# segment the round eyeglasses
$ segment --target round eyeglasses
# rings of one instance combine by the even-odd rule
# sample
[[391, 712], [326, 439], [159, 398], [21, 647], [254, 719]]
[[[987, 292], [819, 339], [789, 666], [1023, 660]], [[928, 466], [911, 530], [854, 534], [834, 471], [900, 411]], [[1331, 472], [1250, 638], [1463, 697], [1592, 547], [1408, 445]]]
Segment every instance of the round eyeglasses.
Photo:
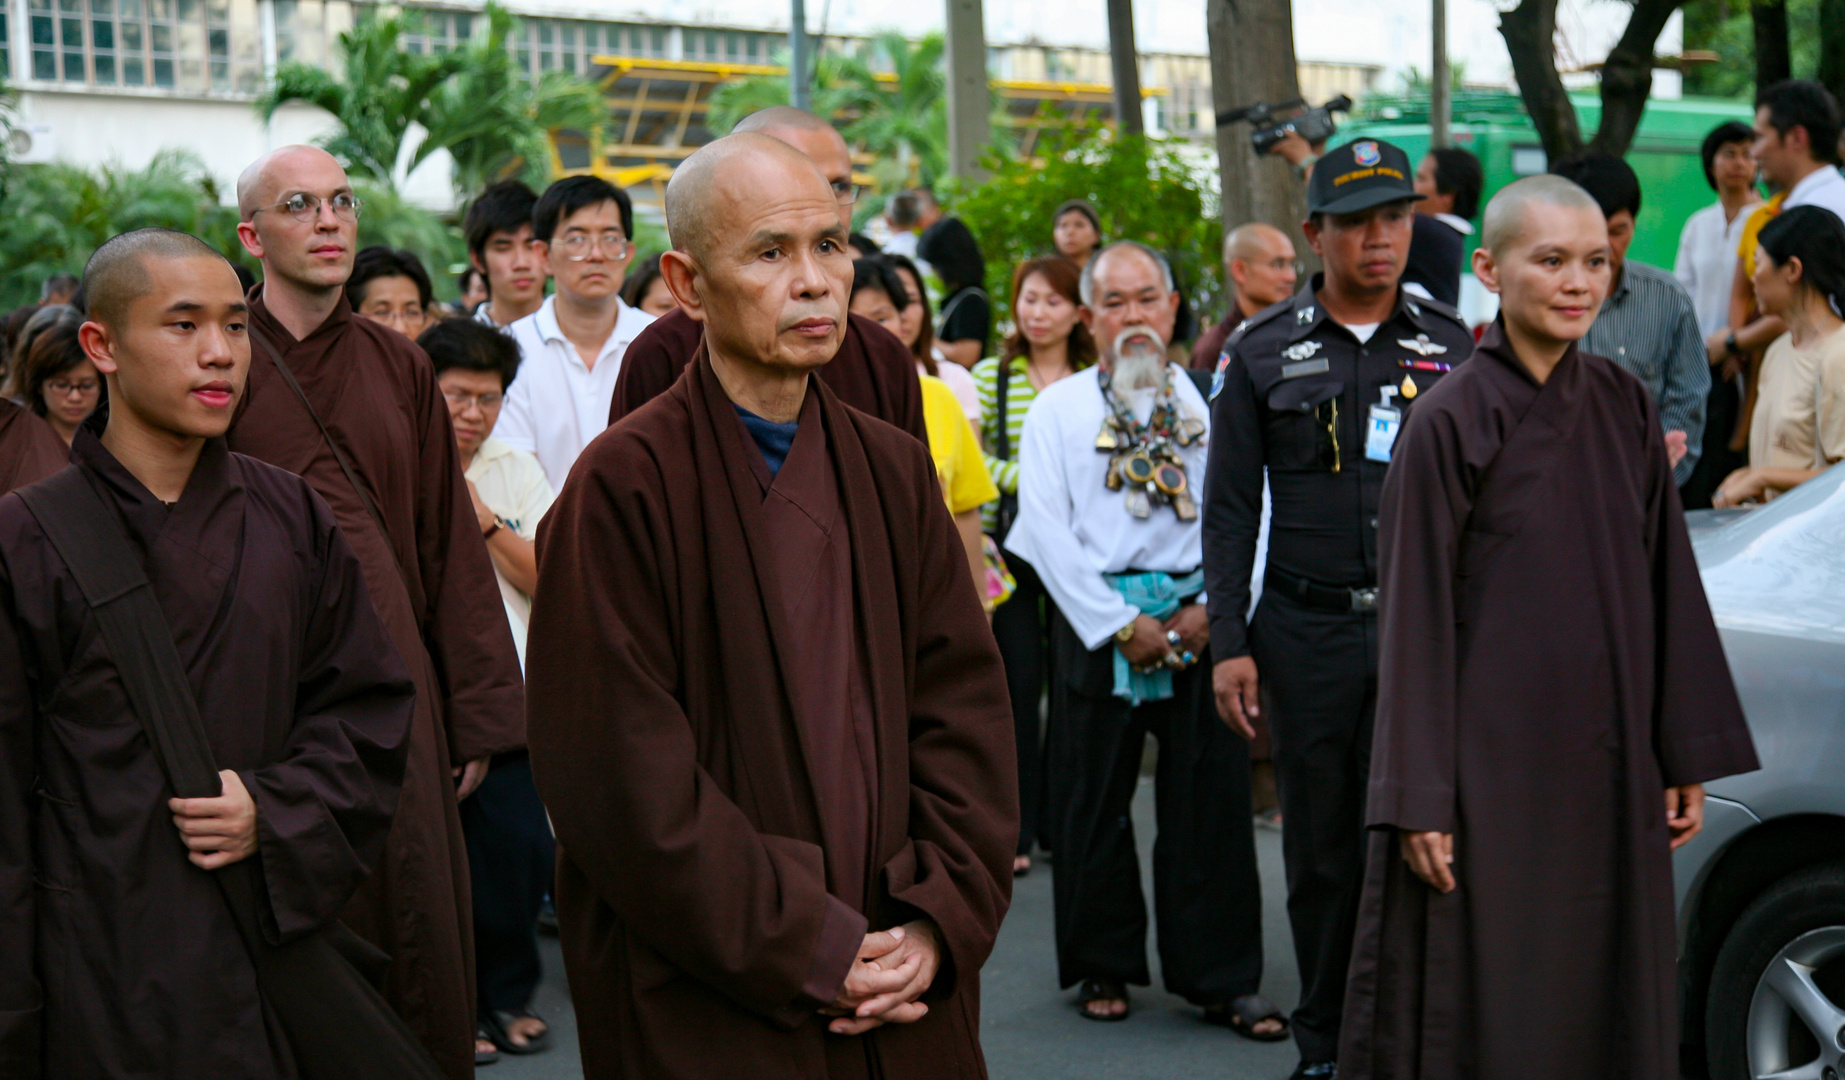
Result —
[[349, 192], [340, 192], [325, 200], [308, 193], [298, 193], [281, 202], [253, 210], [250, 217], [265, 210], [284, 210], [298, 222], [307, 223], [318, 219], [320, 208], [324, 205], [330, 206], [336, 217], [344, 221], [355, 221], [361, 206], [360, 200]]

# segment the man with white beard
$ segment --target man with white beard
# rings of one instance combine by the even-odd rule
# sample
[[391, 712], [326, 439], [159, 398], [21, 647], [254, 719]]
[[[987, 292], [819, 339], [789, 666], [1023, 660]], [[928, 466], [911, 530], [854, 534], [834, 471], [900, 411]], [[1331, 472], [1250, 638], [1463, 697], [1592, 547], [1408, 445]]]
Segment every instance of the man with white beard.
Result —
[[1058, 845], [1053, 870], [1060, 983], [1066, 988], [1080, 983], [1079, 1015], [1103, 1022], [1127, 1018], [1129, 985], [1150, 983], [1145, 944], [1147, 921], [1129, 812], [1147, 734], [1159, 738], [1157, 821], [1161, 833], [1154, 866], [1162, 973], [1167, 989], [1204, 1008], [1205, 1018], [1261, 1040], [1286, 1037], [1279, 1011], [1257, 994], [1261, 977], [1260, 904], [1250, 807], [1249, 725], [1239, 720], [1235, 734], [1219, 717], [1212, 697], [1197, 494], [1204, 485], [1210, 410], [1187, 373], [1164, 359], [1179, 301], [1166, 261], [1145, 245], [1123, 240], [1092, 257], [1082, 276], [1083, 319], [1101, 347], [1099, 363], [1044, 390], [1025, 421], [1020, 441], [1021, 507], [1005, 545], [1038, 571], [1061, 616], [1053, 621], [1047, 800]]

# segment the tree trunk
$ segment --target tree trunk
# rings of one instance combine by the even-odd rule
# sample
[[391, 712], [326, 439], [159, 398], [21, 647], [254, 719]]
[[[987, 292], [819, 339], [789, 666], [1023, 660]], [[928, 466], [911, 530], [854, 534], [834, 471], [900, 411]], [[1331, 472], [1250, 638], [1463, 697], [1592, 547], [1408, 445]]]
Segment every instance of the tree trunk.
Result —
[[1603, 106], [1599, 128], [1590, 148], [1624, 157], [1635, 135], [1651, 90], [1656, 42], [1666, 23], [1684, 0], [1636, 0], [1623, 35], [1603, 64], [1600, 89]]
[[985, 171], [979, 165], [980, 155], [990, 139], [991, 93], [986, 60], [983, 7], [981, 0], [947, 0], [945, 56], [947, 74], [946, 99], [950, 172], [956, 177], [976, 183], [986, 178]]
[[1755, 79], [1758, 91], [1791, 77], [1791, 60], [1787, 12], [1785, 0], [1774, 0], [1774, 2], [1758, 2], [1751, 6], [1756, 70]]
[[1133, 17], [1132, 0], [1107, 0], [1107, 16], [1109, 31], [1115, 117], [1118, 129], [1123, 135], [1140, 135], [1144, 133], [1144, 119], [1141, 108], [1141, 96]]
[[1820, 39], [1820, 48], [1817, 77], [1838, 99], [1845, 100], [1845, 0], [1818, 0], [1818, 24]]
[[1584, 147], [1578, 120], [1556, 67], [1556, 0], [1521, 0], [1517, 7], [1501, 14], [1500, 30], [1506, 44], [1522, 100], [1536, 128], [1547, 157], [1554, 161], [1578, 152]]
[[[1280, 103], [1300, 97], [1293, 37], [1291, 0], [1206, 0], [1206, 13], [1214, 112], [1220, 113], [1258, 101]], [[1249, 124], [1240, 122], [1215, 128], [1220, 165], [1222, 220], [1226, 231], [1250, 222], [1268, 223], [1289, 234], [1302, 260], [1318, 267], [1298, 227], [1305, 216], [1305, 190], [1285, 160], [1273, 154], [1258, 158], [1251, 145]]]

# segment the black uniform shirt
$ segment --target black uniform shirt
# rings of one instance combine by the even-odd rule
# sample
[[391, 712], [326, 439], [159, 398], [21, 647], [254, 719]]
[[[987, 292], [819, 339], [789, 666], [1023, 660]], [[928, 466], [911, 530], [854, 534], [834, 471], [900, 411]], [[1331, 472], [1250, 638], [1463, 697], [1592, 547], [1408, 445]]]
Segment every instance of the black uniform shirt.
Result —
[[[1365, 343], [1326, 315], [1315, 296], [1323, 278], [1316, 274], [1301, 293], [1253, 317], [1227, 340], [1220, 388], [1213, 399], [1212, 442], [1205, 486], [1204, 553], [1214, 659], [1248, 655], [1246, 618], [1261, 512], [1265, 467], [1272, 501], [1268, 565], [1324, 586], [1358, 588], [1375, 585], [1377, 572], [1377, 511], [1387, 465], [1366, 459], [1364, 442], [1371, 406], [1380, 403], [1384, 386], [1403, 389], [1407, 377], [1420, 395], [1443, 374], [1437, 367], [1461, 363], [1473, 352], [1473, 337], [1455, 309], [1400, 292], [1396, 307]], [[1407, 414], [1416, 397], [1399, 392], [1389, 403]]]

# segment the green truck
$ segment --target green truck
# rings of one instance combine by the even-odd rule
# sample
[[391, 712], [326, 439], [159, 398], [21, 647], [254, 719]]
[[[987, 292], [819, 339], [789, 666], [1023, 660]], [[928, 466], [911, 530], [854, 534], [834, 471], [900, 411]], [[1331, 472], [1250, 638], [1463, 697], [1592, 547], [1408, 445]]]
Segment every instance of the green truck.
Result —
[[[1629, 257], [1671, 271], [1680, 234], [1687, 217], [1716, 199], [1703, 173], [1699, 152], [1704, 136], [1726, 120], [1752, 121], [1754, 111], [1748, 102], [1734, 99], [1686, 98], [1649, 101], [1627, 159], [1640, 178], [1643, 194], [1642, 209]], [[1548, 158], [1518, 96], [1507, 92], [1456, 91], [1451, 126], [1454, 143], [1473, 152], [1483, 163], [1486, 180], [1485, 199], [1512, 180], [1545, 171]], [[1421, 161], [1431, 141], [1427, 98], [1374, 96], [1367, 98], [1331, 140], [1334, 145], [1365, 137], [1388, 141], [1404, 149], [1413, 163]], [[1586, 92], [1571, 95], [1582, 131], [1589, 136], [1599, 125], [1601, 105], [1598, 94]]]

